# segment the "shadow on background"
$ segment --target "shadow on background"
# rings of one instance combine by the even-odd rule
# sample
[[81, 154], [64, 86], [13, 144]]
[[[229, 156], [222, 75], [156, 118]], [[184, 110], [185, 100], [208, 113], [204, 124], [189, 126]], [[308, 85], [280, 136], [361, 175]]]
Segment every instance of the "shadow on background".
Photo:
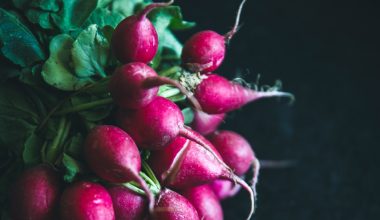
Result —
[[[222, 128], [232, 129], [244, 135], [252, 143], [259, 158], [266, 159], [294, 159], [298, 161], [296, 168], [279, 170], [262, 170], [258, 190], [259, 195], [257, 212], [253, 219], [269, 220], [290, 219], [294, 220], [315, 219], [321, 220], [338, 219], [353, 219], [357, 220], [380, 219], [380, 181], [377, 177], [379, 156], [379, 88], [379, 38], [378, 31], [380, 6], [368, 1], [356, 1], [252, 0], [248, 0], [242, 16], [243, 26], [231, 42], [224, 64], [217, 72], [232, 79], [238, 72], [249, 82], [255, 81], [257, 73], [261, 74], [262, 84], [271, 84], [276, 79], [281, 79], [284, 85], [284, 90], [295, 94], [297, 100], [293, 106], [286, 105], [286, 100], [262, 100], [250, 105], [235, 113], [231, 114]], [[239, 0], [194, 0], [190, 1], [180, 0], [175, 3], [182, 6], [185, 19], [198, 22], [197, 28], [180, 34], [182, 42], [197, 30], [212, 29], [220, 33], [226, 33], [233, 24]], [[225, 219], [241, 219], [247, 214], [249, 205], [246, 195], [242, 192], [235, 198], [224, 202], [225, 212]]]

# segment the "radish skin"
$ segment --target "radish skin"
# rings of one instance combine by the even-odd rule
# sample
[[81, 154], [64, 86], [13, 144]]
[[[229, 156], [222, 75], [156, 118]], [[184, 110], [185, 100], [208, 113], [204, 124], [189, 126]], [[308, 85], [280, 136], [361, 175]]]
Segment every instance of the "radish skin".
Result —
[[112, 49], [116, 57], [121, 63], [138, 62], [149, 63], [154, 57], [158, 49], [158, 36], [155, 28], [146, 16], [147, 16], [152, 9], [159, 7], [164, 7], [168, 6], [173, 3], [173, 0], [166, 3], [153, 3], [144, 8], [142, 11], [137, 14], [130, 16], [126, 18], [117, 25], [113, 34], [111, 42]]
[[207, 135], [215, 131], [224, 120], [224, 119], [226, 115], [225, 113], [217, 114], [208, 114], [202, 111], [194, 110], [194, 118], [190, 126], [193, 129], [202, 135]]
[[101, 125], [93, 128], [86, 138], [84, 149], [86, 160], [89, 166], [99, 177], [112, 183], [122, 183], [132, 181], [137, 182], [145, 192], [149, 202], [150, 211], [153, 211], [154, 201], [154, 197], [148, 186], [143, 179], [138, 175], [141, 170], [141, 158], [137, 146], [131, 137], [121, 129], [115, 126], [109, 125]]

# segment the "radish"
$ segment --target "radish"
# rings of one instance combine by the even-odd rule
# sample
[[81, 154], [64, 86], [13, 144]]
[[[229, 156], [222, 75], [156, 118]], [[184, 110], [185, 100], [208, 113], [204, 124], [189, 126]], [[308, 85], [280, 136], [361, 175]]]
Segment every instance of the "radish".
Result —
[[60, 193], [61, 193], [61, 185], [58, 174], [50, 166], [42, 164], [26, 170], [23, 172], [16, 182], [11, 192], [10, 203], [10, 210], [11, 218], [15, 220], [21, 220], [25, 219], [36, 220], [43, 220], [56, 219]]
[[106, 125], [101, 125], [93, 128], [86, 138], [85, 145], [84, 144], [85, 157], [90, 168], [101, 178], [112, 183], [121, 183], [131, 181], [137, 182], [144, 190], [148, 198], [150, 211], [152, 210], [154, 205], [154, 197], [148, 186], [143, 179], [138, 175], [141, 170], [141, 158], [137, 146], [131, 137], [125, 132], [116, 126]]
[[[251, 188], [241, 179], [225, 167], [220, 164], [210, 152], [205, 150], [198, 144], [183, 137], [178, 136], [177, 138], [170, 143], [167, 147], [160, 151], [152, 151], [148, 162], [157, 176], [165, 186], [175, 189], [183, 189], [209, 183], [217, 179], [227, 179], [236, 182], [249, 192], [251, 203], [251, 208], [248, 219], [252, 216], [254, 209], [254, 194]], [[219, 153], [215, 152], [213, 153], [217, 154]]]
[[202, 135], [206, 135], [211, 133], [215, 131], [219, 125], [223, 122], [226, 115], [225, 113], [211, 115], [201, 111], [195, 110], [194, 111], [194, 118], [190, 126], [196, 131]]
[[262, 98], [287, 96], [293, 99], [293, 95], [289, 93], [278, 91], [274, 88], [268, 91], [257, 91], [244, 87], [237, 83], [229, 81], [225, 78], [221, 76], [214, 74], [207, 74], [203, 76], [203, 80], [195, 87], [194, 91], [194, 95], [197, 100], [200, 104], [203, 111], [209, 114], [220, 114], [239, 109], [246, 104]]
[[199, 109], [199, 104], [189, 92], [178, 82], [172, 79], [166, 77], [158, 76], [156, 72], [150, 67], [144, 63], [138, 62], [131, 62], [133, 63], [126, 64], [120, 67], [115, 71], [110, 80], [108, 87], [112, 97], [115, 102], [121, 107], [125, 109], [138, 109], [145, 106], [151, 102], [157, 95], [158, 91], [158, 86], [165, 84], [169, 84], [176, 87], [189, 98], [189, 100], [195, 107]]
[[157, 51], [158, 47], [158, 36], [155, 28], [146, 16], [149, 12], [155, 8], [168, 6], [173, 3], [173, 0], [166, 3], [153, 3], [144, 8], [142, 11], [137, 14], [130, 16], [126, 18], [117, 25], [113, 34], [111, 42], [112, 49], [116, 57], [121, 63], [136, 62], [140, 62], [147, 63], [151, 61], [154, 57]]
[[227, 167], [220, 157], [215, 156], [215, 151], [211, 150], [210, 143], [202, 136], [190, 129], [184, 126], [184, 118], [181, 111], [177, 105], [168, 99], [158, 96], [148, 105], [138, 110], [132, 110], [126, 111], [120, 110], [117, 116], [118, 122], [121, 128], [125, 130], [135, 141], [140, 148], [152, 150], [159, 150], [164, 148], [179, 135], [186, 137], [198, 143], [214, 155], [217, 160], [223, 166]]
[[256, 157], [253, 151], [251, 146], [245, 138], [238, 134], [232, 131], [222, 130], [224, 131], [217, 131], [208, 137], [210, 141], [218, 151], [227, 165], [231, 167], [238, 176], [242, 175], [247, 172], [251, 165], [253, 168], [253, 174], [252, 187], [255, 192], [255, 186], [257, 182], [259, 173], [260, 165], [259, 161]]
[[137, 220], [144, 219], [147, 215], [146, 211], [148, 206], [146, 199], [142, 196], [123, 186], [116, 186], [116, 185], [109, 188], [108, 187], [108, 191], [111, 196], [115, 213], [115, 220]]
[[157, 200], [154, 211], [153, 219], [156, 220], [199, 220], [198, 214], [196, 210], [190, 202], [186, 198], [179, 194], [173, 191], [168, 189], [161, 190], [161, 192]]
[[209, 185], [203, 185], [199, 186], [187, 189], [181, 192], [181, 194], [187, 198], [195, 208], [197, 211], [200, 219], [205, 220], [223, 220], [223, 211], [220, 203], [218, 198], [210, 187]]
[[115, 219], [113, 206], [111, 197], [105, 188], [99, 184], [90, 182], [77, 182], [67, 188], [63, 193], [60, 204], [60, 208], [61, 220], [90, 220], [113, 220]]
[[247, 0], [243, 0], [240, 4], [235, 21], [233, 28], [228, 33], [223, 36], [213, 31], [209, 30], [199, 32], [193, 35], [184, 45], [181, 56], [182, 62], [190, 71], [196, 72], [200, 72], [204, 73], [211, 72], [217, 69], [221, 64], [225, 56], [226, 44], [232, 39], [233, 35], [237, 32], [239, 24], [240, 17], [243, 6], [246, 1]]
[[233, 183], [232, 181], [228, 180], [218, 179], [209, 184], [210, 187], [213, 191], [219, 200], [223, 200], [234, 196], [240, 191], [241, 187], [242, 186]]

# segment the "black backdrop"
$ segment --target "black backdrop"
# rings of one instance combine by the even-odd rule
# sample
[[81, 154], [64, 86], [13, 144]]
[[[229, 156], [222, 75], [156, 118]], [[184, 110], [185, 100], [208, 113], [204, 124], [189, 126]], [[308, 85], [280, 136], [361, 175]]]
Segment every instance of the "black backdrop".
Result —
[[[217, 72], [232, 79], [239, 71], [247, 81], [255, 81], [257, 73], [261, 73], [261, 82], [265, 84], [273, 83], [275, 79], [281, 79], [284, 85], [284, 90], [294, 93], [297, 99], [293, 106], [288, 106], [285, 101], [262, 100], [250, 105], [235, 113], [230, 114], [223, 128], [232, 129], [244, 135], [252, 143], [259, 158], [266, 159], [295, 159], [298, 163], [296, 167], [287, 169], [272, 169], [262, 170], [258, 190], [258, 207], [253, 219], [264, 220], [290, 219], [294, 220], [315, 219], [321, 220], [338, 219], [353, 219], [357, 220], [380, 219], [380, 182], [377, 176], [379, 165], [379, 126], [379, 55], [379, 16], [380, 8], [376, 1], [352, 1], [322, 0], [316, 1], [294, 0], [248, 0], [242, 16], [242, 27], [231, 42], [224, 64]], [[239, 0], [179, 0], [175, 3], [183, 7], [184, 17], [198, 23], [197, 28], [179, 34], [182, 41], [198, 30], [211, 29], [225, 34], [233, 24], [236, 10], [239, 4]], [[240, 219], [247, 214], [249, 204], [246, 195], [242, 192], [235, 198], [224, 202], [225, 212], [225, 219]]]

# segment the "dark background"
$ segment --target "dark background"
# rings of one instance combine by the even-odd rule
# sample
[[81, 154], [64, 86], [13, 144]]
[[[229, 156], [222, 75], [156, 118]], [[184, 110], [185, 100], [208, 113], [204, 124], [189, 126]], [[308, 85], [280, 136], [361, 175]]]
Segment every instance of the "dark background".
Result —
[[[242, 27], [231, 42], [223, 65], [217, 72], [232, 79], [239, 71], [248, 82], [254, 82], [260, 72], [262, 84], [272, 84], [275, 79], [281, 79], [284, 85], [283, 90], [294, 93], [297, 99], [294, 105], [288, 106], [285, 100], [262, 100], [252, 104], [229, 116], [222, 128], [234, 130], [242, 134], [251, 142], [258, 157], [262, 159], [292, 159], [298, 162], [294, 168], [282, 169], [262, 169], [258, 189], [258, 207], [253, 219], [264, 220], [290, 219], [295, 220], [313, 219], [324, 220], [353, 219], [357, 220], [380, 219], [380, 179], [378, 179], [380, 154], [379, 133], [379, 91], [380, 77], [379, 46], [380, 8], [376, 1], [353, 1], [321, 0], [317, 1], [295, 0], [248, 0], [242, 15]], [[182, 42], [196, 31], [208, 29], [214, 30], [221, 34], [226, 33], [233, 24], [236, 11], [240, 0], [179, 0], [175, 3], [182, 6], [185, 19], [198, 22], [197, 28], [180, 34]], [[238, 196], [223, 203], [225, 210], [225, 219], [242, 219], [247, 214], [249, 205], [246, 194], [242, 191]]]

